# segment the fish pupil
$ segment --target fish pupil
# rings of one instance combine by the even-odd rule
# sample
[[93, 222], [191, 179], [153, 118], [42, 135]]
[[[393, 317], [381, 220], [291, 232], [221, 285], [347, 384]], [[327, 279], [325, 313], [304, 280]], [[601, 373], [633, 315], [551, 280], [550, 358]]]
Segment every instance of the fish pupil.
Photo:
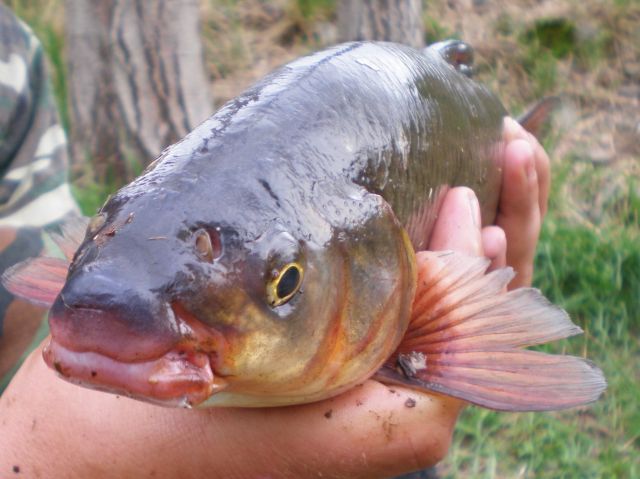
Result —
[[196, 249], [201, 257], [207, 261], [211, 262], [213, 260], [212, 245], [210, 237], [205, 231], [199, 231], [196, 237]]
[[300, 272], [298, 268], [294, 266], [290, 266], [282, 275], [278, 283], [277, 288], [277, 296], [281, 299], [285, 298], [295, 292], [299, 284], [300, 278]]
[[220, 236], [216, 231], [208, 231], [204, 229], [200, 229], [195, 232], [195, 247], [198, 254], [204, 261], [212, 262], [220, 257], [222, 253], [222, 246]]

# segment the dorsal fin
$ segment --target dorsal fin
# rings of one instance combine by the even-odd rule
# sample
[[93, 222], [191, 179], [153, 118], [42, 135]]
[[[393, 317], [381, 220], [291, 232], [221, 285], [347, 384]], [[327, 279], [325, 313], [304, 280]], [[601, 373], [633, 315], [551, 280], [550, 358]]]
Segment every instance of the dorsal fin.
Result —
[[543, 133], [544, 127], [555, 109], [560, 105], [561, 101], [559, 97], [555, 96], [550, 96], [542, 99], [536, 103], [523, 114], [518, 117], [517, 120], [523, 127], [537, 138], [540, 139]]

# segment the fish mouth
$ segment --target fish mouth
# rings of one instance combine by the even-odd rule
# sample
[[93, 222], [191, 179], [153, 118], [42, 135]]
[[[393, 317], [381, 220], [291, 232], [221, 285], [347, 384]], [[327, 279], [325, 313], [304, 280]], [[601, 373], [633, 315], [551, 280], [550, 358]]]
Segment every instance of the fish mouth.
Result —
[[225, 388], [228, 384], [224, 379], [215, 375], [212, 366], [213, 358], [208, 354], [202, 352], [173, 349], [157, 358], [138, 362], [128, 362], [120, 361], [92, 351], [79, 352], [68, 349], [51, 337], [43, 352], [43, 357], [48, 366], [57, 371], [61, 377], [72, 383], [169, 407], [182, 407], [189, 408], [199, 405], [215, 393]]

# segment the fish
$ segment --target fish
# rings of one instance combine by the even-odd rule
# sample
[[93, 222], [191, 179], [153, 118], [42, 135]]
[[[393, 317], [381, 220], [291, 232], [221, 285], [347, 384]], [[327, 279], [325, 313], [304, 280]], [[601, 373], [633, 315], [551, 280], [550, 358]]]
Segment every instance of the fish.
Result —
[[[172, 407], [265, 407], [307, 403], [338, 395], [369, 378], [451, 396], [491, 409], [515, 411], [560, 409], [595, 402], [607, 385], [602, 372], [589, 360], [525, 349], [582, 332], [563, 310], [551, 304], [536, 288], [505, 292], [513, 273], [509, 268], [488, 272], [489, 261], [448, 252], [424, 252], [444, 194], [455, 185], [470, 186], [480, 199], [483, 225], [495, 220], [501, 181], [502, 126], [507, 112], [497, 96], [470, 78], [472, 51], [463, 41], [448, 41], [420, 50], [392, 43], [358, 42], [339, 45], [292, 61], [229, 102], [180, 141], [164, 150], [140, 176], [111, 196], [89, 223], [70, 222], [54, 238], [65, 258], [41, 257], [6, 271], [2, 284], [16, 295], [49, 306], [50, 339], [43, 358], [62, 378], [80, 385]], [[524, 125], [534, 130], [548, 105], [530, 115]]]

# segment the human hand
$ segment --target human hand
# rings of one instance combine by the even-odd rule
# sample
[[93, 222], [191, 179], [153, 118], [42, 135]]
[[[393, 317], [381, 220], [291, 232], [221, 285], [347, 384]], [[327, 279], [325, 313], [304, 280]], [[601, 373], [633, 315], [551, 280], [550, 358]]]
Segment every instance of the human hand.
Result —
[[[266, 409], [223, 409], [191, 410], [167, 409], [74, 386], [58, 379], [44, 366], [39, 348], [30, 357], [0, 400], [0, 422], [4, 425], [0, 439], [0, 475], [9, 475], [15, 465], [27, 476], [82, 477], [201, 477], [203, 473], [216, 477], [327, 477], [387, 477], [426, 467], [439, 461], [446, 452], [461, 402], [451, 398], [420, 393], [370, 380], [338, 397], [307, 405]], [[467, 188], [455, 188], [446, 195], [430, 249], [451, 249], [472, 255], [482, 255], [479, 209], [475, 196]]]
[[[68, 477], [83, 477], [90, 472], [93, 477], [134, 476], [155, 473], [156, 477], [198, 477], [205, 471], [219, 477], [302, 477], [321, 473], [328, 477], [385, 477], [425, 467], [439, 461], [446, 452], [461, 402], [447, 397], [423, 394], [397, 387], [391, 388], [372, 380], [338, 397], [310, 405], [270, 409], [219, 409], [192, 411], [169, 410], [73, 386], [57, 379], [44, 365], [38, 349], [30, 357], [7, 392], [0, 400], [0, 417], [4, 431], [0, 438], [0, 471], [9, 471], [15, 466], [25, 473], [48, 471]], [[497, 225], [480, 230], [479, 210], [474, 196], [467, 188], [455, 188], [445, 196], [429, 249], [447, 249], [494, 258], [494, 266], [511, 265], [521, 273], [513, 284], [522, 285], [530, 281], [533, 256], [541, 219], [545, 211], [549, 185], [548, 157], [535, 140], [507, 119], [505, 123], [505, 186], [501, 195]], [[417, 402], [410, 409], [404, 404], [409, 397]], [[532, 163], [536, 171], [527, 177], [526, 172]]]
[[543, 218], [546, 213], [550, 186], [550, 165], [549, 158], [537, 139], [511, 118], [505, 118], [503, 133], [505, 145], [502, 187], [495, 225], [483, 229], [482, 237], [486, 256], [492, 259], [492, 268], [511, 266], [517, 274], [509, 285], [509, 289], [531, 285], [535, 252]]

